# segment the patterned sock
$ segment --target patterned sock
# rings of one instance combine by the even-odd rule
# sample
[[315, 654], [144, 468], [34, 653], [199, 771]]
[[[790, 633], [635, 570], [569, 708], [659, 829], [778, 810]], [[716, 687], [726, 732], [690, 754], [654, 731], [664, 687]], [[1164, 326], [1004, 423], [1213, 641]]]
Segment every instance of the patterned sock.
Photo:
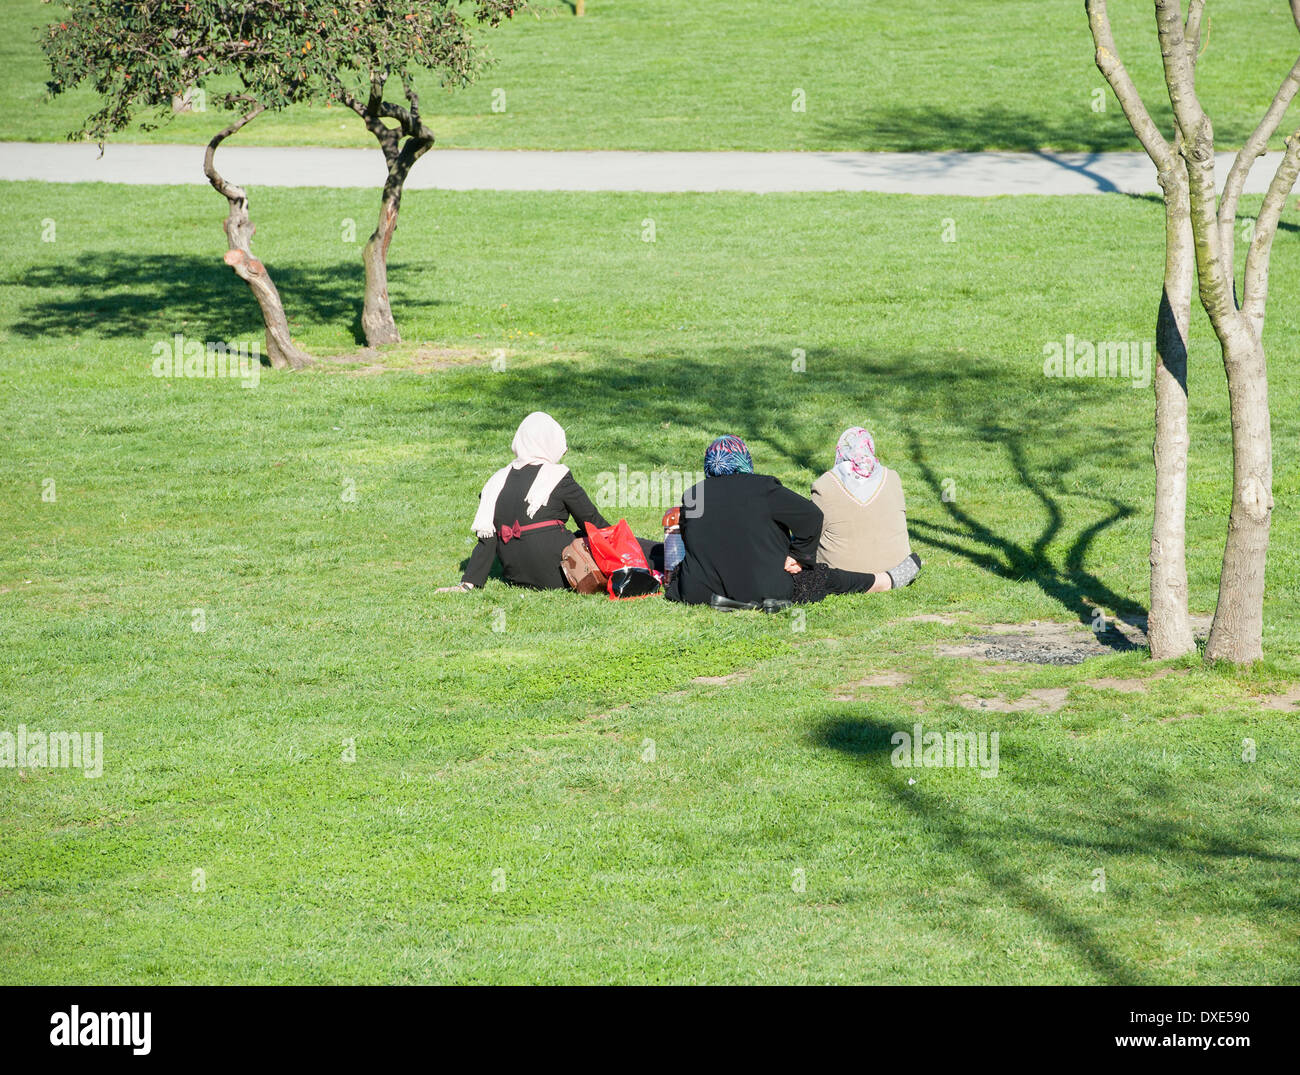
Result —
[[892, 587], [896, 589], [910, 584], [918, 576], [921, 566], [921, 560], [917, 554], [913, 553], [897, 566], [888, 572], [892, 582]]

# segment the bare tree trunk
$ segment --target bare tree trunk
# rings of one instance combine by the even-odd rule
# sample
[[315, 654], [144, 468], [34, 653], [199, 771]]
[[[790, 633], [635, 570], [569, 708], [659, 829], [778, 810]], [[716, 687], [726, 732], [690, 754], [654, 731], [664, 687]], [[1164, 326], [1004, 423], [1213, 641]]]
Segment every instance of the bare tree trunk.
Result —
[[1150, 559], [1151, 572], [1148, 635], [1151, 657], [1158, 660], [1175, 658], [1196, 650], [1189, 617], [1186, 554], [1187, 463], [1189, 443], [1187, 382], [1187, 350], [1194, 265], [1194, 250], [1189, 208], [1185, 162], [1176, 156], [1169, 171], [1160, 175], [1166, 209], [1166, 257], [1163, 292], [1156, 325], [1155, 416], [1154, 454], [1155, 492]]
[[229, 246], [223, 259], [250, 287], [260, 307], [264, 323], [267, 356], [273, 367], [298, 369], [310, 364], [312, 358], [293, 343], [280, 296], [264, 264], [252, 255], [251, 243], [255, 230], [248, 213], [247, 195], [242, 188], [225, 180], [215, 169], [214, 160], [215, 151], [225, 139], [239, 130], [264, 110], [264, 106], [257, 105], [240, 119], [217, 134], [209, 143], [205, 151], [204, 170], [212, 186], [228, 200], [229, 212], [224, 224]]
[[1219, 597], [1206, 650], [1206, 659], [1248, 663], [1262, 658], [1263, 602], [1271, 513], [1273, 507], [1271, 437], [1265, 356], [1260, 343], [1243, 319], [1239, 325], [1220, 336], [1229, 391], [1233, 450], [1233, 495], [1220, 579]]
[[[1206, 652], [1206, 658], [1248, 662], [1262, 657], [1262, 608], [1271, 513], [1274, 504], [1272, 490], [1271, 425], [1268, 400], [1266, 361], [1262, 341], [1268, 290], [1271, 249], [1283, 207], [1300, 174], [1300, 130], [1286, 140], [1287, 149], [1262, 203], [1244, 270], [1242, 306], [1221, 339], [1230, 400], [1234, 469], [1233, 498], [1216, 611]], [[1278, 95], [1288, 92], [1286, 82]], [[1299, 61], [1290, 78], [1300, 69]]]
[[[1271, 430], [1263, 337], [1271, 248], [1283, 207], [1300, 174], [1300, 130], [1293, 133], [1263, 201], [1245, 266], [1241, 305], [1237, 301], [1234, 251], [1237, 203], [1251, 166], [1265, 150], [1300, 89], [1300, 58], [1284, 78], [1263, 118], [1237, 155], [1220, 199], [1216, 200], [1213, 126], [1196, 93], [1196, 70], [1205, 0], [1189, 0], [1185, 19], [1180, 0], [1153, 0], [1166, 88], [1177, 126], [1174, 147], [1161, 136], [1118, 56], [1104, 0], [1085, 0], [1098, 66], [1114, 90], [1134, 131], [1157, 166], [1166, 197], [1166, 290], [1157, 329], [1161, 362], [1157, 374], [1157, 507], [1152, 546], [1152, 627], [1156, 626], [1159, 597], [1175, 606], [1180, 577], [1161, 536], [1181, 544], [1185, 529], [1161, 512], [1177, 509], [1180, 523], [1186, 496], [1185, 474], [1177, 473], [1179, 456], [1185, 471], [1187, 422], [1185, 389], [1186, 325], [1183, 287], [1190, 284], [1185, 255], [1190, 238], [1200, 299], [1219, 341], [1228, 383], [1233, 451], [1233, 495], [1216, 612], [1206, 651], [1206, 659], [1249, 663], [1262, 656], [1263, 604], [1272, 497]], [[1162, 615], [1160, 645], [1180, 646], [1181, 634], [1171, 632], [1176, 620]], [[1294, 21], [1300, 29], [1300, 0], [1289, 0]], [[1181, 585], [1186, 592], [1185, 565], [1181, 565]]]
[[370, 237], [363, 251], [363, 260], [365, 271], [365, 293], [361, 324], [368, 346], [400, 342], [400, 336], [393, 317], [389, 298], [386, 260], [390, 242], [395, 231], [400, 203], [400, 187], [391, 198], [386, 188], [377, 228]]
[[1239, 154], [1221, 205], [1216, 203], [1213, 127], [1196, 94], [1194, 62], [1188, 61], [1178, 0], [1154, 0], [1168, 95], [1183, 137], [1182, 154], [1187, 162], [1189, 196], [1200, 299], [1220, 343], [1229, 391], [1233, 452], [1233, 495], [1216, 612], [1206, 651], [1206, 659], [1250, 663], [1262, 657], [1263, 604], [1265, 573], [1273, 499], [1270, 419], [1262, 332], [1271, 245], [1283, 205], [1300, 172], [1300, 131], [1287, 140], [1287, 150], [1265, 196], [1246, 266], [1242, 308], [1237, 305], [1232, 237], [1236, 198], [1249, 167], [1286, 110], [1278, 104], [1296, 96], [1295, 66], [1279, 90], [1260, 128]]
[[[1164, 196], [1166, 252], [1164, 282], [1156, 323], [1155, 415], [1153, 448], [1155, 483], [1150, 559], [1150, 608], [1147, 631], [1151, 657], [1158, 660], [1175, 658], [1195, 650], [1188, 608], [1186, 534], [1187, 466], [1189, 439], [1187, 383], [1187, 349], [1194, 268], [1194, 244], [1190, 216], [1186, 162], [1155, 125], [1117, 52], [1105, 0], [1087, 0], [1085, 6], [1096, 50], [1095, 63], [1109, 83], [1141, 144], [1157, 168]], [[1193, 0], [1188, 13], [1188, 48], [1194, 64], [1203, 2]]]
[[[401, 342], [393, 316], [388, 292], [387, 255], [397, 224], [404, 184], [411, 168], [434, 144], [434, 135], [420, 120], [418, 96], [409, 81], [403, 84], [408, 103], [406, 108], [383, 99], [385, 75], [377, 74], [372, 77], [369, 96], [364, 104], [340, 84], [340, 99], [359, 116], [377, 140], [385, 158], [388, 173], [382, 195], [378, 224], [364, 248], [365, 292], [361, 324], [368, 346]], [[397, 128], [386, 126], [383, 119], [396, 120]]]
[[399, 151], [394, 151], [395, 141], [380, 140], [388, 162], [389, 173], [382, 195], [379, 220], [363, 251], [365, 274], [365, 295], [361, 322], [367, 345], [372, 346], [400, 342], [401, 338], [393, 317], [388, 291], [387, 258], [389, 247], [397, 225], [405, 179], [414, 163], [433, 145], [433, 137], [425, 132], [426, 136], [411, 136]]

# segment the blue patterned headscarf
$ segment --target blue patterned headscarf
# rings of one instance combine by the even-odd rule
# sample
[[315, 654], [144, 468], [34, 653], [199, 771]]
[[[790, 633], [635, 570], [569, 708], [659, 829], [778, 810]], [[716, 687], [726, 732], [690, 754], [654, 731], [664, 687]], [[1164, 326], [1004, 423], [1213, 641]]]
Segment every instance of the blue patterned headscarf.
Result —
[[704, 460], [704, 469], [707, 476], [719, 476], [740, 473], [753, 473], [753, 464], [748, 448], [742, 439], [733, 435], [726, 435], [716, 439], [706, 450]]

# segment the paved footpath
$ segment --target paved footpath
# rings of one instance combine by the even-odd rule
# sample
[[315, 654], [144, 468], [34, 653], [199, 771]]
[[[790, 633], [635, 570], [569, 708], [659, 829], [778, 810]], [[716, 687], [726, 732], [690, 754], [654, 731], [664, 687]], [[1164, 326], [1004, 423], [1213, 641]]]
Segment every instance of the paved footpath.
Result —
[[[1037, 153], [739, 152], [520, 151], [435, 149], [414, 166], [406, 189], [572, 191], [704, 192], [735, 191], [759, 193], [848, 191], [973, 196], [1020, 194], [1157, 193], [1156, 170], [1142, 153]], [[150, 184], [204, 184], [201, 146], [110, 144], [100, 158], [97, 147], [89, 144], [4, 142], [0, 144], [0, 180]], [[296, 148], [229, 146], [218, 150], [217, 165], [229, 180], [245, 186], [380, 187], [386, 175], [378, 149]], [[1248, 193], [1263, 193], [1282, 154], [1270, 153], [1256, 163], [1246, 187]], [[1221, 183], [1231, 163], [1231, 154], [1220, 154], [1217, 171]]]

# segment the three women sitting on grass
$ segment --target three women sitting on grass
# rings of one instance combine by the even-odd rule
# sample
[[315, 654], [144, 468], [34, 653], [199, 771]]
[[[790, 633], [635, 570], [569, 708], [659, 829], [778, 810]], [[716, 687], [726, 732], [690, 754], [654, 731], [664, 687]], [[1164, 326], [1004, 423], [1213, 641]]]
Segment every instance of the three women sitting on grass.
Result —
[[[788, 604], [819, 601], [828, 594], [879, 592], [911, 583], [921, 564], [910, 549], [901, 483], [897, 474], [878, 463], [870, 433], [856, 426], [841, 435], [834, 466], [813, 484], [811, 501], [784, 487], [775, 477], [755, 474], [748, 447], [736, 436], [715, 439], [704, 454], [705, 479], [684, 493], [680, 521], [684, 558], [672, 571], [665, 595], [671, 600], [724, 608], [763, 608], [771, 612]], [[483, 488], [472, 527], [479, 540], [465, 568], [461, 584], [435, 592], [481, 588], [498, 558], [507, 583], [541, 589], [561, 589], [568, 585], [560, 565], [562, 553], [576, 535], [567, 531], [567, 519], [604, 528], [608, 523], [560, 460], [568, 449], [564, 431], [550, 415], [536, 411], [522, 421], [512, 443], [515, 460], [491, 476]], [[663, 567], [663, 544], [638, 539], [652, 567]]]

